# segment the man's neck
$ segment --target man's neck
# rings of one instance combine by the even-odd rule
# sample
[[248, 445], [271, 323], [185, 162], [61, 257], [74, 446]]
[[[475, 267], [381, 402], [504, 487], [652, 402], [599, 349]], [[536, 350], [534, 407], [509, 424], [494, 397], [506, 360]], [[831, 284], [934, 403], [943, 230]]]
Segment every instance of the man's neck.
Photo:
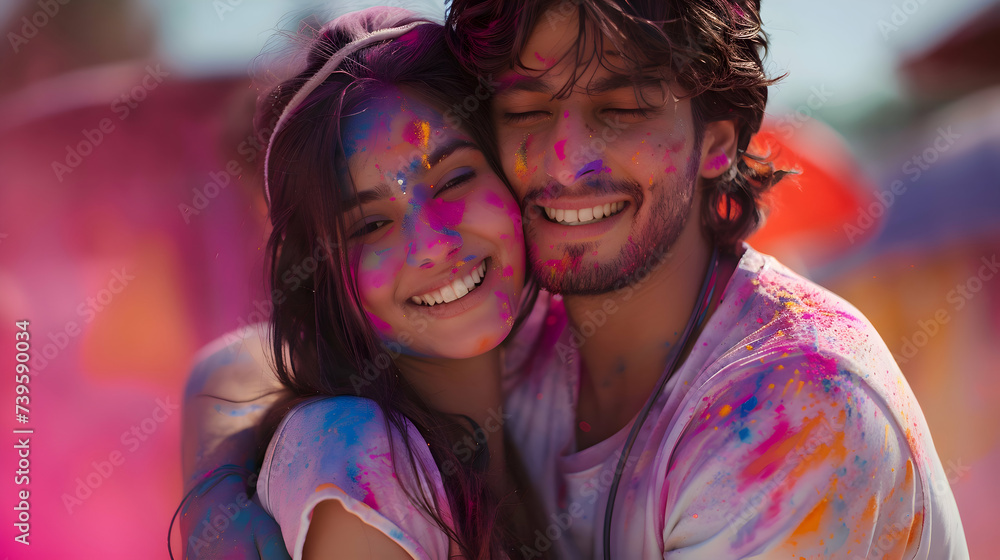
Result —
[[[577, 406], [577, 449], [584, 449], [606, 439], [621, 430], [635, 417], [653, 391], [665, 368], [671, 351], [681, 340], [682, 333], [697, 305], [697, 300], [711, 257], [709, 241], [698, 238], [700, 242], [683, 244], [662, 256], [651, 268], [649, 275], [620, 290], [595, 296], [566, 296], [564, 300], [571, 326], [583, 340], [580, 350], [582, 362], [579, 400]], [[718, 271], [715, 302], [735, 266], [729, 259]], [[691, 341], [700, 333], [696, 330], [691, 335]]]

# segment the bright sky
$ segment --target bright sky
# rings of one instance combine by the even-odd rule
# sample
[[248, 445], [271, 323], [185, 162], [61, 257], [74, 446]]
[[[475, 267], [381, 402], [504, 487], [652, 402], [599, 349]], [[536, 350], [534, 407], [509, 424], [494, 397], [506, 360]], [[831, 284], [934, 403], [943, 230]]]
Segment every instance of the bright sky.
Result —
[[[794, 108], [804, 102], [812, 87], [824, 87], [833, 93], [828, 109], [860, 107], [898, 95], [894, 69], [901, 54], [917, 52], [995, 0], [763, 0], [763, 20], [773, 43], [768, 63], [772, 73], [788, 72], [789, 76], [771, 92], [772, 108]], [[423, 7], [424, 14], [443, 14], [442, 0], [355, 0], [319, 3], [314, 0], [139, 0], [150, 6], [159, 26], [162, 56], [176, 67], [192, 75], [246, 72], [250, 64], [264, 49], [276, 30], [287, 26], [310, 9], [345, 11], [373, 4], [391, 4]], [[14, 2], [2, 2], [0, 20], [4, 19]], [[896, 26], [897, 30], [880, 31], [880, 21]]]

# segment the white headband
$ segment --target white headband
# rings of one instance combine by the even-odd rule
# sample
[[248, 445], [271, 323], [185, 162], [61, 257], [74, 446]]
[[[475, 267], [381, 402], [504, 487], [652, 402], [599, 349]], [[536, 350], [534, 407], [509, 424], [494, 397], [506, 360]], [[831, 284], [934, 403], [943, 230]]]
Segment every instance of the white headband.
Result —
[[349, 43], [331, 56], [319, 71], [314, 74], [296, 93], [291, 100], [285, 107], [274, 128], [269, 138], [264, 163], [264, 180], [265, 192], [268, 202], [270, 202], [268, 172], [269, 160], [274, 138], [289, 119], [294, 110], [304, 101], [307, 96], [330, 76], [347, 56], [364, 47], [376, 42], [399, 37], [425, 22], [414, 22], [398, 27], [377, 30], [361, 37]]

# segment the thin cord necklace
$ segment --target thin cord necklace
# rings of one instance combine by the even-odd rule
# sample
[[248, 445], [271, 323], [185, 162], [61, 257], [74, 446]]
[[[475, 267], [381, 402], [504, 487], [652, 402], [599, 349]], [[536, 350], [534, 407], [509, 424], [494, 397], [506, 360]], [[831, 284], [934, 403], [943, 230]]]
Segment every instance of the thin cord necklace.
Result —
[[611, 560], [611, 524], [615, 499], [628, 456], [653, 405], [678, 367], [680, 358], [689, 342], [692, 334], [703, 322], [707, 314], [715, 289], [719, 254], [718, 247], [713, 246], [710, 263], [698, 295], [698, 304], [688, 320], [678, 345], [674, 347], [670, 357], [669, 364], [659, 382], [656, 389], [647, 401], [631, 429], [616, 467], [609, 495], [604, 521], [603, 538], [604, 560]]

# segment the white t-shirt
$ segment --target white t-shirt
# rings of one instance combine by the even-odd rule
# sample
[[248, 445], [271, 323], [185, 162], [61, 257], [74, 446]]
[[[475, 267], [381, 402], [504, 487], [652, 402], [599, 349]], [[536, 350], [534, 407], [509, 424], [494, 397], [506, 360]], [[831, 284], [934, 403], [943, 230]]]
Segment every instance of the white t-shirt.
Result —
[[405, 460], [405, 447], [399, 434], [393, 430], [392, 450], [381, 409], [372, 400], [348, 396], [312, 399], [293, 408], [281, 422], [268, 448], [257, 484], [258, 497], [263, 507], [279, 524], [286, 547], [293, 560], [301, 559], [313, 509], [323, 500], [337, 500], [349, 511], [396, 542], [416, 560], [441, 560], [449, 557], [451, 543], [446, 534], [408, 498], [401, 483], [405, 483], [407, 489], [420, 489], [426, 497], [436, 501], [446, 522], [452, 527], [450, 510], [438, 470], [426, 445], [414, 426], [407, 421], [408, 433], [415, 459], [416, 475]]
[[[714, 315], [652, 409], [629, 458], [616, 499], [612, 529], [612, 559], [847, 558], [963, 559], [969, 557], [956, 504], [916, 400], [885, 345], [868, 321], [848, 303], [786, 269], [780, 263], [747, 247]], [[610, 438], [582, 451], [575, 451], [575, 407], [579, 377], [579, 357], [560, 297], [544, 296], [507, 351], [507, 424], [551, 521], [521, 553], [522, 558], [602, 559], [602, 528], [612, 475], [631, 424]], [[446, 535], [406, 499], [397, 479], [382, 415], [373, 402], [351, 396], [311, 401], [289, 412], [272, 441], [257, 485], [261, 503], [279, 523], [290, 555], [299, 559], [313, 508], [323, 499], [335, 499], [419, 559], [446, 559], [450, 547]], [[447, 509], [439, 472], [414, 427], [409, 426], [421, 487]]]
[[[629, 457], [616, 497], [611, 536], [613, 559], [834, 558], [898, 558], [935, 560], [969, 558], [957, 507], [922, 413], [911, 390], [880, 336], [856, 309], [828, 291], [796, 275], [771, 257], [747, 249], [687, 360], [676, 371], [650, 412]], [[508, 361], [514, 373], [507, 381], [509, 418], [506, 425], [519, 447], [549, 513], [550, 523], [522, 553], [522, 557], [603, 558], [603, 522], [614, 470], [632, 423], [608, 439], [582, 451], [575, 450], [575, 410], [579, 381], [578, 333], [570, 330], [560, 297], [554, 295], [518, 336], [532, 346], [516, 348]], [[627, 291], [609, 297], [627, 297]]]

